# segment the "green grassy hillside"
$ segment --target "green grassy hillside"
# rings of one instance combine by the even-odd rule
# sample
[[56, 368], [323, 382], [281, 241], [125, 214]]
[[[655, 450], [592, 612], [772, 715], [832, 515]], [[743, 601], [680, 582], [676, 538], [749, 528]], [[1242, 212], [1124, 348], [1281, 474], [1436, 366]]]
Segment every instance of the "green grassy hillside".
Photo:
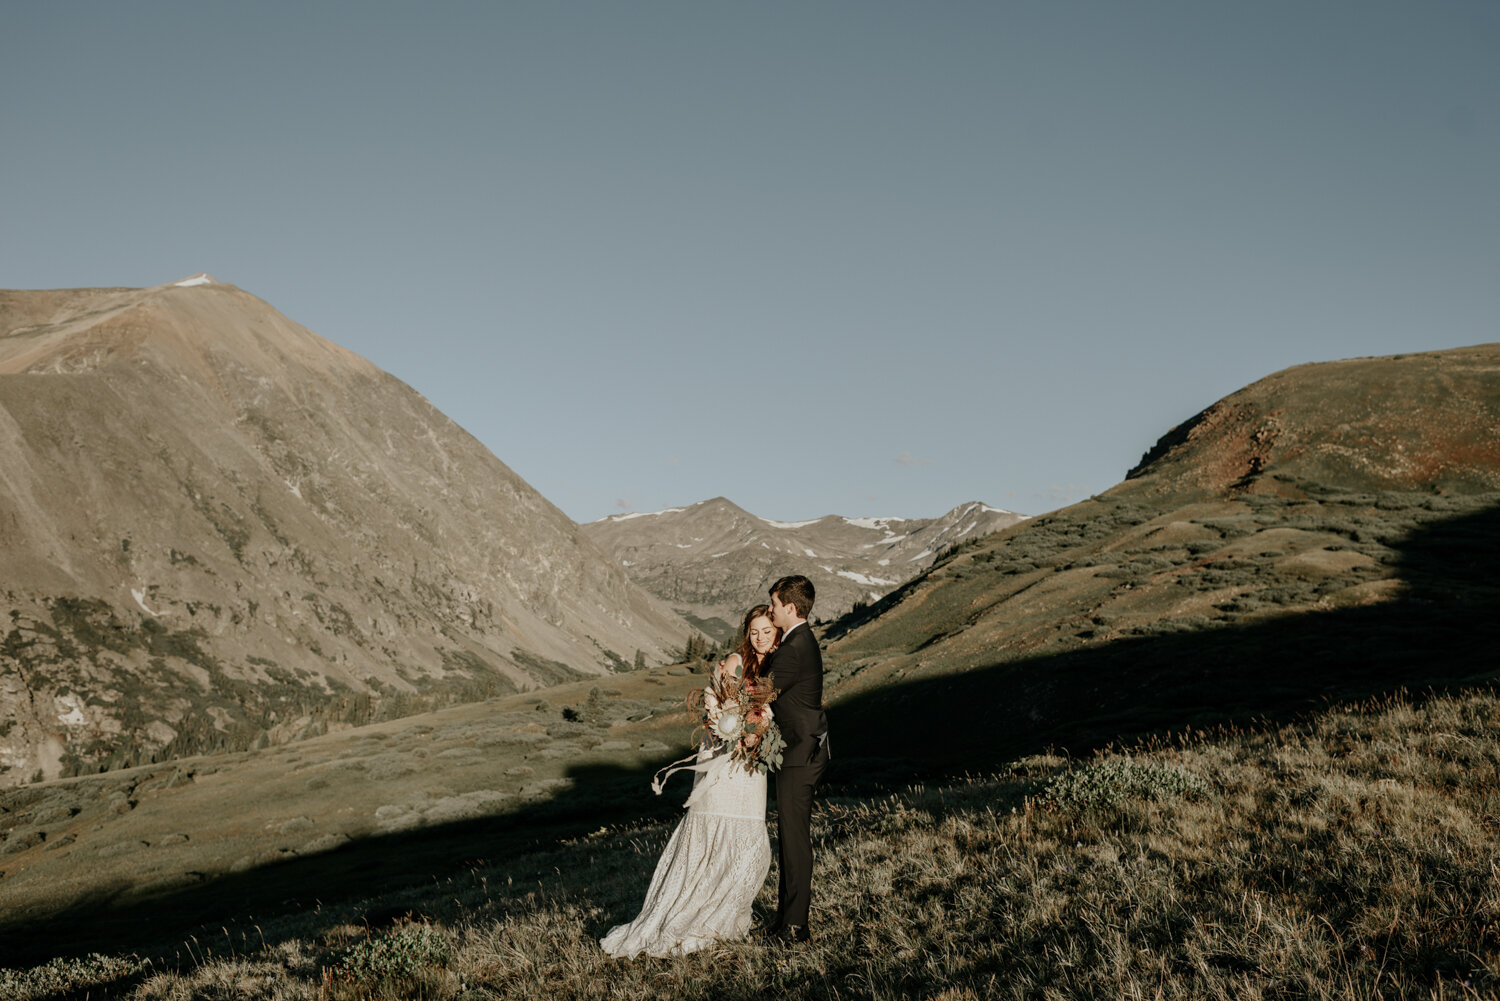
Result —
[[[1164, 436], [1119, 485], [1089, 500], [1013, 527], [948, 555], [928, 573], [829, 630], [829, 657], [846, 734], [839, 747], [899, 776], [1060, 747], [1080, 752], [1150, 734], [1261, 720], [1274, 724], [1336, 700], [1365, 698], [1407, 687], [1460, 686], [1490, 679], [1500, 665], [1500, 640], [1488, 626], [1500, 604], [1500, 590], [1491, 571], [1500, 552], [1500, 344], [1433, 353], [1309, 365], [1278, 372], [1214, 404]], [[883, 723], [899, 705], [906, 739], [892, 740]], [[977, 711], [985, 725], [963, 725]]]
[[1260, 494], [1174, 507], [1154, 517], [1137, 502], [1108, 495], [1052, 515], [957, 555], [891, 601], [877, 618], [830, 644], [839, 688], [840, 750], [898, 778], [993, 762], [1054, 747], [1080, 752], [1153, 734], [1292, 719], [1333, 701], [1373, 697], [1405, 687], [1461, 687], [1498, 677], [1500, 637], [1486, 625], [1500, 606], [1500, 493], [1437, 497], [1406, 492], [1326, 493], [1294, 499]]

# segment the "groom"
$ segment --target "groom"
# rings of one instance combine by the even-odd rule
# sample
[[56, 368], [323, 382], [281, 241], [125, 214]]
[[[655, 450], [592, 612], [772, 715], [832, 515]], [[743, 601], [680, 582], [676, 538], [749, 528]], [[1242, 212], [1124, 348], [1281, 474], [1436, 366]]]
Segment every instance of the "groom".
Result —
[[777, 916], [764, 932], [768, 938], [786, 943], [809, 942], [808, 919], [813, 861], [810, 826], [813, 790], [825, 773], [830, 756], [827, 719], [822, 704], [823, 677], [821, 651], [807, 621], [813, 607], [814, 586], [806, 576], [783, 576], [770, 589], [772, 623], [781, 630], [781, 643], [767, 661], [766, 669], [778, 694], [774, 703], [775, 719], [785, 741], [782, 765], [775, 779], [779, 820], [780, 878]]

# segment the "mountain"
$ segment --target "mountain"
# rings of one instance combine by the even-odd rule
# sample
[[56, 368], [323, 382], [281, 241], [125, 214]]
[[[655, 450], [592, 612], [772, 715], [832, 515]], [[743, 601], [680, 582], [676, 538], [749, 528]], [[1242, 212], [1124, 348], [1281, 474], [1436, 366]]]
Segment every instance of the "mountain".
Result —
[[[1220, 888], [1231, 911], [1249, 894], [1273, 893], [1360, 936], [1372, 901], [1424, 866], [1436, 822], [1469, 834], [1468, 868], [1443, 885], [1487, 886], [1486, 829], [1495, 756], [1500, 493], [1493, 447], [1500, 422], [1500, 344], [1437, 354], [1298, 367], [1245, 388], [1168, 432], [1124, 482], [1096, 497], [946, 550], [932, 567], [866, 609], [822, 630], [835, 760], [820, 821], [832, 852], [846, 850], [850, 892], [918, 913], [931, 908], [932, 879], [891, 879], [890, 852], [869, 850], [898, 814], [910, 821], [912, 850], [950, 874], [1024, 841], [1040, 873], [1066, 844], [1087, 885], [1070, 900], [1081, 942], [1129, 861], [1152, 886], [1179, 869], [1198, 888]], [[221, 951], [198, 965], [224, 983], [220, 954], [240, 955], [255, 976], [323, 975], [326, 965], [286, 959], [322, 955], [397, 922], [465, 929], [500, 914], [503, 946], [529, 978], [568, 965], [564, 949], [632, 916], [687, 788], [647, 793], [656, 768], [687, 751], [696, 719], [686, 699], [704, 675], [660, 666], [373, 724], [290, 744], [0, 790], [0, 941], [30, 962], [100, 949], [170, 958], [211, 940]], [[1390, 871], [1362, 869], [1332, 888], [1304, 877], [1361, 850]], [[1454, 951], [1472, 947], [1473, 928], [1452, 929], [1444, 897], [1423, 904]], [[515, 910], [534, 898], [569, 910], [566, 923], [545, 924]], [[1180, 920], [1180, 895], [1158, 894], [1163, 929]], [[1060, 771], [1071, 771], [1074, 808], [1048, 794]], [[1432, 974], [1427, 940], [1408, 937], [1410, 962]], [[1264, 928], [1257, 911], [1238, 947], [1253, 957]], [[1083, 761], [1048, 752], [1112, 747], [1115, 754]], [[1208, 791], [1202, 800], [1179, 785], [1185, 765]], [[1433, 459], [1405, 475], [1401, 457], [1422, 448]], [[1403, 389], [1375, 410], [1367, 402], [1390, 385]], [[1465, 788], [1461, 801], [1412, 798]], [[973, 952], [989, 940], [945, 939]], [[1226, 815], [1254, 818], [1254, 826], [1222, 824]], [[1214, 967], [1242, 977], [1239, 960]]]
[[562, 513], [420, 395], [367, 361], [299, 326], [243, 290], [203, 275], [157, 288], [0, 291], [0, 785], [160, 757], [272, 741], [456, 697], [478, 697], [613, 671], [643, 655], [658, 662], [687, 638], [688, 625], [628, 580]]
[[[1163, 436], [1121, 484], [1089, 500], [1006, 529], [958, 552], [827, 634], [831, 684], [851, 729], [873, 732], [898, 695], [907, 731], [900, 750], [958, 757], [1057, 746], [1078, 750], [1136, 736], [1307, 712], [1333, 699], [1384, 697], [1406, 686], [1490, 684], [1500, 663], [1500, 641], [1489, 624], [1500, 601], [1492, 560], [1500, 556], [1500, 344], [1438, 352], [1305, 365], [1274, 374], [1210, 406]], [[845, 752], [890, 757], [892, 749], [845, 739]], [[982, 727], [954, 727], [955, 707], [982, 712]]]
[[727, 639], [738, 629], [744, 611], [765, 599], [769, 585], [784, 574], [801, 573], [813, 580], [817, 594], [814, 617], [827, 620], [849, 612], [855, 604], [875, 601], [931, 564], [942, 549], [1021, 521], [1024, 516], [975, 502], [960, 505], [940, 517], [927, 519], [826, 517], [802, 522], [778, 522], [754, 516], [721, 496], [685, 508], [610, 516], [582, 526], [584, 533], [623, 567], [631, 578], [716, 639]]

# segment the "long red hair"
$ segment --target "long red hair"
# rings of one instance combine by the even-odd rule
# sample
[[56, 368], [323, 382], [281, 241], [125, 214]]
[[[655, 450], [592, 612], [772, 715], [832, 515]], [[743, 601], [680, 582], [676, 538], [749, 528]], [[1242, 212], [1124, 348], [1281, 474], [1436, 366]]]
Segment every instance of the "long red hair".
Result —
[[[759, 617], [764, 617], [771, 621], [771, 608], [769, 604], [760, 604], [751, 608], [744, 617], [741, 630], [741, 641], [736, 651], [741, 659], [746, 683], [751, 684], [760, 680], [760, 671], [764, 658], [753, 647], [749, 638], [749, 632], [752, 622]], [[776, 628], [776, 645], [781, 641], [781, 630]]]

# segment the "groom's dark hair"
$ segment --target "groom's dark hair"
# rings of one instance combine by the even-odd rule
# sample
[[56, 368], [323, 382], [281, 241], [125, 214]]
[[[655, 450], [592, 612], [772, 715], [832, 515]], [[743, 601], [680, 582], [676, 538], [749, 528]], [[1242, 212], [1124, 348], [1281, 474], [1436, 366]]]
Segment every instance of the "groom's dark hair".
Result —
[[800, 575], [789, 575], [778, 579], [770, 588], [768, 593], [782, 604], [795, 606], [800, 617], [804, 620], [810, 618], [815, 596], [815, 590], [812, 583], [807, 577]]

